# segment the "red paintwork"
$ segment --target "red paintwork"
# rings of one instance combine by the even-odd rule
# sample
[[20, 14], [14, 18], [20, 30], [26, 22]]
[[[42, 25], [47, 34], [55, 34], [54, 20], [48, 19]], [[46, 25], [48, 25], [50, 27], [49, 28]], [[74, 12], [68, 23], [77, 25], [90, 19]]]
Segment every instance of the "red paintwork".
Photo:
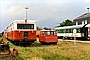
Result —
[[88, 32], [88, 37], [90, 37], [90, 32]]
[[88, 27], [88, 38], [90, 41], [90, 27]]
[[[39, 40], [41, 42], [51, 43], [54, 42], [58, 42], [58, 39], [56, 34], [52, 35], [51, 34], [49, 35], [44, 35], [46, 34], [42, 35], [42, 31], [40, 31]], [[50, 31], [49, 30], [49, 32], [50, 32]]]
[[[4, 37], [5, 37], [11, 40], [21, 40], [21, 41], [26, 39], [23, 37], [23, 35], [25, 31], [20, 31], [14, 30], [16, 31], [11, 31], [5, 34], [4, 33]], [[35, 41], [36, 39], [36, 31], [28, 31], [28, 36], [27, 40], [31, 40]]]

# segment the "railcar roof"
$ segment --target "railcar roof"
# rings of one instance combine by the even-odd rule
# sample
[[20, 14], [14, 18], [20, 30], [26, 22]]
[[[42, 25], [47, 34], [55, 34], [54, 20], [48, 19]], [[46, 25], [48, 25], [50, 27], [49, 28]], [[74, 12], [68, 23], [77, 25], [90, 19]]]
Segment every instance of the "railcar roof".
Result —
[[[11, 24], [15, 22], [18, 23], [22, 23], [26, 21], [24, 20], [15, 20], [8, 25], [6, 27], [4, 30]], [[36, 23], [36, 20], [27, 20], [27, 22]]]
[[54, 30], [39, 30], [42, 31], [56, 31]]
[[55, 28], [55, 30], [58, 29], [70, 29], [77, 28], [81, 28], [85, 25], [72, 25], [74, 26], [69, 26], [59, 27]]
[[[12, 22], [25, 22], [25, 20], [15, 20]], [[27, 20], [27, 22], [37, 22], [34, 20]]]

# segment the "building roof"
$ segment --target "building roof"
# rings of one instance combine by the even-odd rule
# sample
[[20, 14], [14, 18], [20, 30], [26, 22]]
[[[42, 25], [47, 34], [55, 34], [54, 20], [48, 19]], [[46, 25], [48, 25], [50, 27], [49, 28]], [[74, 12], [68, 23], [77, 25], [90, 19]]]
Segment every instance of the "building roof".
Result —
[[60, 29], [72, 29], [77, 28], [81, 28], [85, 25], [72, 25], [74, 26], [69, 26], [59, 27], [55, 28], [55, 30]]
[[90, 27], [90, 24], [88, 24], [84, 27]]
[[86, 13], [80, 16], [73, 20], [79, 19], [86, 18], [90, 17], [90, 13]]

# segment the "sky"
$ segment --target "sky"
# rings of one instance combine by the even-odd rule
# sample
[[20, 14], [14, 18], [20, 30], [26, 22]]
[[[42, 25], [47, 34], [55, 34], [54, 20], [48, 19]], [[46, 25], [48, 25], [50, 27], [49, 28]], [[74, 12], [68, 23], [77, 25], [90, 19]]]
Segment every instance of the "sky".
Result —
[[36, 20], [37, 22], [37, 26], [41, 27], [42, 28], [46, 27], [51, 28], [53, 28], [60, 23], [66, 20], [67, 19], [69, 19], [73, 21], [73, 19], [74, 19], [79, 16], [85, 13], [87, 13], [87, 8], [90, 8], [90, 0], [0, 0], [0, 31], [4, 31], [2, 30], [11, 22], [15, 20], [25, 20], [25, 7], [26, 7], [30, 8], [27, 10], [27, 19], [32, 20]]

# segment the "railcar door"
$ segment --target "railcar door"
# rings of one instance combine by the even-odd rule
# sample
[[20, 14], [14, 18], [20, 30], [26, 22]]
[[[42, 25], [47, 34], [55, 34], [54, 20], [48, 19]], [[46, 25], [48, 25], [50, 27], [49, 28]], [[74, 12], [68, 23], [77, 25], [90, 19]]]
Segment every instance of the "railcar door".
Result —
[[88, 30], [87, 26], [84, 30], [84, 33], [85, 39], [88, 39]]
[[90, 27], [88, 27], [88, 38], [90, 41]]
[[28, 32], [24, 32], [24, 39], [27, 39], [28, 37]]

